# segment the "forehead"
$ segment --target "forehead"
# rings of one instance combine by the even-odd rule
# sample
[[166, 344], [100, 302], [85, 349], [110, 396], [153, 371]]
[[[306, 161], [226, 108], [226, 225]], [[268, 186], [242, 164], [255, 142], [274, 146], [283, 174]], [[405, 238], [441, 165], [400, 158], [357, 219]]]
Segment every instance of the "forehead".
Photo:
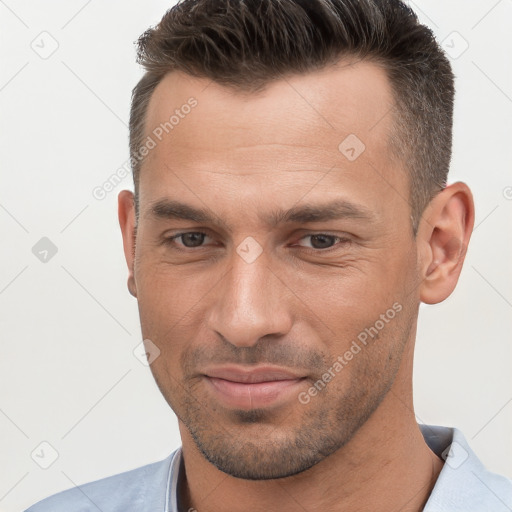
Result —
[[[314, 189], [336, 197], [333, 185], [350, 182], [371, 190], [371, 179], [376, 187], [383, 184], [378, 172], [385, 172], [387, 181], [403, 180], [403, 173], [396, 173], [396, 165], [392, 165], [388, 144], [392, 123], [393, 96], [386, 72], [374, 62], [353, 60], [339, 62], [327, 68], [302, 75], [291, 75], [269, 83], [263, 91], [256, 93], [245, 93], [221, 85], [209, 79], [192, 77], [181, 72], [172, 72], [165, 76], [152, 95], [146, 118], [146, 136], [154, 139], [155, 145], [144, 161], [140, 178], [140, 204], [151, 202], [172, 189], [195, 188], [203, 193], [240, 199], [244, 196], [258, 202], [285, 200], [286, 192], [304, 190], [321, 179], [322, 175], [330, 175]], [[403, 183], [394, 184], [403, 189]]]
[[[342, 60], [323, 69], [300, 75], [291, 75], [268, 83], [264, 90], [257, 93], [249, 93], [221, 85], [207, 78], [195, 78], [178, 71], [167, 74], [155, 89], [150, 101], [146, 118], [146, 130], [149, 134], [154, 128], [169, 121], [171, 115], [182, 108], [191, 97], [198, 102], [191, 115], [179, 119], [180, 129], [175, 124], [166, 139], [180, 145], [187, 143], [184, 131], [188, 128], [195, 130], [194, 149], [209, 148], [219, 145], [251, 145], [255, 143], [297, 143], [301, 137], [305, 141], [311, 141], [312, 135], [319, 140], [337, 140], [341, 136], [353, 133], [366, 142], [373, 143], [378, 142], [382, 135], [389, 132], [391, 116], [387, 115], [392, 107], [393, 101], [390, 84], [384, 69], [370, 61]], [[231, 139], [226, 140], [227, 133]]]

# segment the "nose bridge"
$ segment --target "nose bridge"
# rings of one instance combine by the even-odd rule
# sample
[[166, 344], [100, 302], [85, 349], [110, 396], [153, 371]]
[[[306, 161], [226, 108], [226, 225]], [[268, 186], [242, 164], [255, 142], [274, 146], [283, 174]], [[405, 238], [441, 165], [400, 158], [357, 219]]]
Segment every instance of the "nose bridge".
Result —
[[219, 284], [215, 302], [212, 307], [209, 318], [209, 327], [221, 334], [227, 340], [234, 345], [241, 346], [252, 346], [262, 337], [270, 334], [281, 335], [288, 331], [291, 327], [291, 319], [284, 300], [282, 287], [284, 286], [269, 268], [269, 260], [265, 254], [249, 241], [247, 246], [242, 242], [233, 254], [230, 264], [231, 268]]

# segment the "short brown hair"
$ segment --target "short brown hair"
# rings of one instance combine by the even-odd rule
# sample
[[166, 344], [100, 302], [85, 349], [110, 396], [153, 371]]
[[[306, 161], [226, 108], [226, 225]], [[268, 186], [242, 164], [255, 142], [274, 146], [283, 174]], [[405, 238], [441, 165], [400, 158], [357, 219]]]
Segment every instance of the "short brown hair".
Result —
[[257, 92], [270, 82], [288, 74], [299, 74], [321, 68], [344, 57], [354, 57], [373, 61], [384, 66], [391, 84], [395, 101], [393, 133], [390, 138], [391, 151], [409, 172], [411, 213], [414, 233], [424, 208], [437, 193], [445, 187], [451, 156], [454, 86], [454, 77], [448, 60], [429, 29], [420, 23], [413, 11], [400, 0], [183, 0], [167, 11], [158, 25], [146, 31], [138, 40], [138, 61], [147, 71], [133, 90], [130, 120], [130, 149], [135, 191], [135, 206], [138, 219], [138, 187], [142, 158], [135, 158], [145, 138], [145, 117], [152, 92], [168, 72], [179, 70], [195, 77], [206, 77], [222, 85], [246, 92]]

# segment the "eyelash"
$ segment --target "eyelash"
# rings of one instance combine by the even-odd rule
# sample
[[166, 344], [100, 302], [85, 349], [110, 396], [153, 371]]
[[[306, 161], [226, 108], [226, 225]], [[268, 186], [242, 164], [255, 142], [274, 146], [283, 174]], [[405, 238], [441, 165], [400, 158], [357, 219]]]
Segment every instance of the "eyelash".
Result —
[[[338, 244], [328, 248], [324, 249], [318, 249], [306, 247], [300, 247], [304, 249], [309, 252], [320, 253], [327, 253], [339, 249], [339, 245], [343, 245], [350, 243], [350, 239], [327, 233], [322, 232], [318, 232], [302, 236], [299, 240], [310, 237], [322, 235], [328, 236], [333, 238], [338, 241]], [[176, 247], [175, 240], [187, 234], [201, 234], [206, 236], [210, 236], [206, 232], [202, 231], [188, 231], [184, 232], [181, 232], [169, 237], [164, 238], [163, 243], [166, 245], [171, 246], [175, 249], [179, 251], [188, 252], [198, 249], [205, 247], [201, 246], [194, 248], [188, 248]]]

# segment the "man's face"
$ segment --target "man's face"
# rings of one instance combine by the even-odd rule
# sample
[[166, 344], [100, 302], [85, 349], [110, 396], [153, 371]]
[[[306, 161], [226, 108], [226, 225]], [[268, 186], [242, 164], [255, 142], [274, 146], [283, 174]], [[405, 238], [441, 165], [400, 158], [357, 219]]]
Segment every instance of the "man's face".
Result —
[[[411, 225], [407, 174], [391, 159], [387, 143], [391, 127], [392, 94], [384, 71], [371, 63], [342, 63], [329, 69], [274, 82], [262, 93], [242, 95], [206, 79], [193, 78], [177, 72], [167, 75], [152, 95], [145, 130], [157, 143], [144, 162], [140, 178], [140, 216], [137, 231], [133, 286], [138, 299], [143, 337], [150, 340], [162, 351], [150, 366], [161, 391], [179, 419], [182, 436], [191, 438], [202, 454], [219, 469], [236, 477], [258, 479], [284, 477], [306, 470], [348, 442], [402, 376], [395, 380], [405, 345], [413, 340], [418, 301], [416, 290], [417, 253]], [[172, 214], [178, 203], [205, 213], [202, 217], [184, 219]], [[156, 129], [179, 109], [179, 117], [168, 134]], [[181, 108], [192, 97], [198, 102], [193, 108]], [[256, 381], [279, 379], [267, 385]], [[315, 211], [323, 208], [332, 218]]]

